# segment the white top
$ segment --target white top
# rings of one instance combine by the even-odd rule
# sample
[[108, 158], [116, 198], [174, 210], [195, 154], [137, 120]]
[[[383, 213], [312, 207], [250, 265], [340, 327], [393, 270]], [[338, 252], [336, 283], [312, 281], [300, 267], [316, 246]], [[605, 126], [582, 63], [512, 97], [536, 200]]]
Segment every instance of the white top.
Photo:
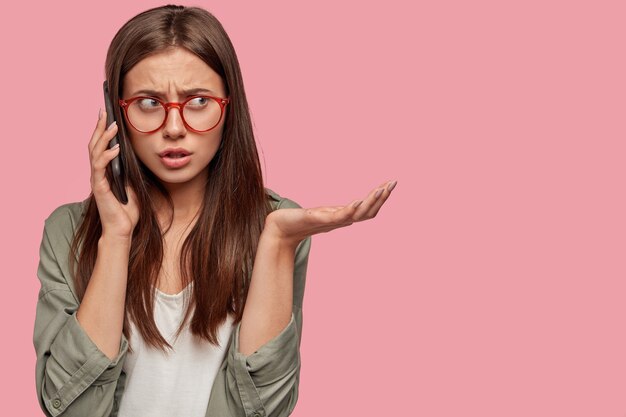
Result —
[[174, 335], [181, 323], [184, 313], [183, 293], [191, 289], [193, 282], [179, 293], [172, 295], [163, 293], [155, 287], [154, 315], [157, 327], [163, 336], [173, 348], [172, 352], [165, 353], [144, 344], [140, 334], [131, 321], [132, 330], [130, 342], [134, 350], [132, 354], [128, 351], [122, 368], [127, 375], [125, 387], [118, 414], [119, 417], [135, 417], [139, 416], [162, 417], [180, 416], [191, 417], [205, 417], [213, 383], [226, 354], [230, 337], [234, 327], [232, 323], [233, 319], [231, 314], [218, 332], [220, 344], [219, 348], [204, 340], [200, 342], [190, 333], [188, 323], [175, 342]]

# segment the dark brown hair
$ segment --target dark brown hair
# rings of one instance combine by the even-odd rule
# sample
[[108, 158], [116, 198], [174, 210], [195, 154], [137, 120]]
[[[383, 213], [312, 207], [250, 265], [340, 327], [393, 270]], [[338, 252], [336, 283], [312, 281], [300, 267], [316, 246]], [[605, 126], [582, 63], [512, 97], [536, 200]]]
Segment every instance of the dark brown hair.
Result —
[[[183, 287], [193, 282], [190, 302], [176, 336], [180, 333], [194, 306], [195, 310], [189, 324], [191, 332], [198, 337], [217, 345], [217, 331], [229, 312], [234, 314], [235, 324], [241, 321], [258, 242], [266, 216], [272, 209], [265, 189], [239, 64], [232, 43], [219, 21], [203, 8], [166, 5], [144, 11], [125, 23], [112, 40], [106, 57], [105, 76], [108, 81], [111, 103], [118, 103], [125, 74], [142, 59], [172, 47], [182, 47], [194, 53], [222, 77], [230, 102], [225, 117], [221, 146], [208, 166], [208, 175], [203, 202], [198, 219], [182, 246], [180, 264]], [[114, 106], [119, 129], [121, 151], [128, 183], [139, 197], [140, 219], [133, 232], [128, 271], [123, 333], [130, 340], [129, 318], [133, 320], [146, 343], [165, 351], [172, 346], [160, 335], [153, 317], [153, 291], [163, 259], [163, 233], [159, 226], [150, 192], [160, 192], [173, 209], [171, 197], [155, 176], [135, 155], [128, 139], [120, 107]], [[84, 216], [72, 241], [70, 267], [74, 274], [77, 296], [82, 300], [96, 261], [98, 242], [102, 229], [98, 210], [92, 192], [85, 206]]]

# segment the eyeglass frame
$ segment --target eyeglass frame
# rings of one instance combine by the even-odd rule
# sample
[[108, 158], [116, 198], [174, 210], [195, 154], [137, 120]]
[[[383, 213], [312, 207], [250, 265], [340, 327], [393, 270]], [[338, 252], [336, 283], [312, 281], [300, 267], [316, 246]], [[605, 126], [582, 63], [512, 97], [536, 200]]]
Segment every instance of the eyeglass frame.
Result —
[[[226, 105], [230, 103], [230, 98], [224, 98], [207, 95], [194, 95], [181, 102], [166, 102], [154, 96], [137, 96], [126, 99], [119, 99], [119, 105], [123, 108], [126, 119], [131, 127], [141, 133], [153, 133], [159, 130], [166, 124], [170, 109], [174, 107], [179, 109], [179, 113], [186, 128], [197, 133], [203, 133], [211, 130], [218, 126], [223, 116]], [[185, 119], [184, 114], [184, 107], [188, 101], [200, 97], [207, 97], [216, 101], [220, 107], [220, 117], [214, 126], [206, 130], [197, 130], [190, 126]], [[130, 122], [130, 118], [128, 116], [128, 107], [135, 101], [143, 98], [152, 99], [158, 101], [165, 110], [165, 116], [160, 126], [153, 130], [149, 131], [142, 131], [138, 129]]]

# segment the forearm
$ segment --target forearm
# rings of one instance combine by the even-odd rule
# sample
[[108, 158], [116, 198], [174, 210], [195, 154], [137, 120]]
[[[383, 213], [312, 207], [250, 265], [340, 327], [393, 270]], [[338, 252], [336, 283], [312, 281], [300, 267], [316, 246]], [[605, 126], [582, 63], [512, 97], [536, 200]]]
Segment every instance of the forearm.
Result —
[[130, 239], [107, 238], [103, 236], [98, 243], [98, 252], [93, 272], [82, 301], [76, 314], [76, 318], [87, 334], [103, 353], [112, 360], [118, 355], [121, 339], [124, 318], [129, 256], [131, 242]]
[[266, 227], [261, 235], [258, 246], [240, 328], [239, 339], [239, 352], [247, 356], [254, 353], [257, 349], [280, 333], [289, 323], [292, 314], [294, 261], [296, 245], [281, 240], [273, 233], [270, 228]]

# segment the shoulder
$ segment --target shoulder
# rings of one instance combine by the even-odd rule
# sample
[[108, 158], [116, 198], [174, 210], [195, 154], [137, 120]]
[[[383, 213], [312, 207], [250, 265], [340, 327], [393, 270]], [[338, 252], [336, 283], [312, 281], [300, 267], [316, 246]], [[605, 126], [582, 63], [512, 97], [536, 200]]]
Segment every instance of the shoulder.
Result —
[[81, 201], [65, 203], [54, 208], [44, 221], [46, 231], [47, 231], [49, 238], [54, 239], [63, 238], [67, 239], [71, 238], [86, 209], [89, 198]]
[[286, 197], [280, 195], [271, 189], [266, 187], [265, 188], [266, 193], [271, 201], [272, 205], [274, 209], [287, 208], [301, 208], [303, 207], [293, 200]]
[[83, 208], [85, 208], [89, 199], [78, 202], [64, 203], [54, 208], [44, 220], [44, 227], [43, 236], [40, 248], [40, 263], [38, 271], [38, 276], [41, 282], [40, 296], [52, 289], [67, 289], [67, 284], [74, 294], [72, 276], [69, 266], [69, 256], [72, 242], [83, 213]]

